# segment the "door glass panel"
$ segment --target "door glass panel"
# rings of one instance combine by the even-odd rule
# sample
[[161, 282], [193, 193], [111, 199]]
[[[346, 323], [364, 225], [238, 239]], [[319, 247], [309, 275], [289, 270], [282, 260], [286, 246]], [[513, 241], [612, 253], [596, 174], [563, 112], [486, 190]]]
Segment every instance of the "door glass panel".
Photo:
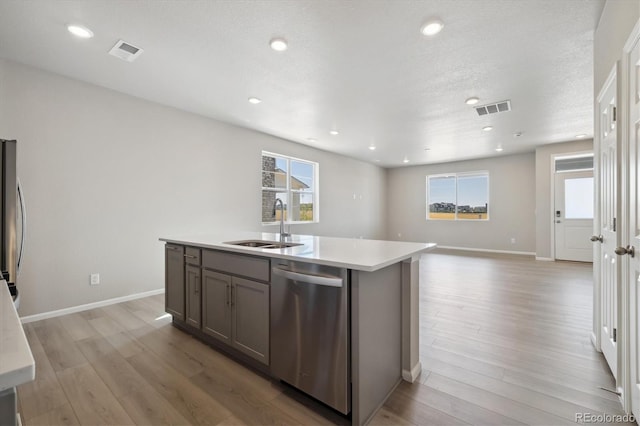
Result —
[[590, 170], [594, 168], [593, 164], [594, 158], [592, 154], [580, 157], [560, 158], [556, 159], [555, 164], [556, 168], [556, 172], [568, 171], [585, 170]]
[[565, 219], [593, 219], [594, 215], [594, 184], [593, 177], [581, 178], [565, 179]]

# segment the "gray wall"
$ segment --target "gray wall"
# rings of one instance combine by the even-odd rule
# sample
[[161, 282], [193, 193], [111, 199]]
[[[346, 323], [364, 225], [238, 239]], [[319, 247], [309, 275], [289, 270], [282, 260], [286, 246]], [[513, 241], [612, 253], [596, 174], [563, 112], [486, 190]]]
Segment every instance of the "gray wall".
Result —
[[551, 237], [551, 227], [554, 220], [552, 207], [551, 196], [552, 192], [551, 167], [552, 156], [562, 154], [567, 154], [581, 152], [589, 152], [593, 151], [593, 140], [586, 140], [546, 145], [536, 148], [535, 161], [535, 187], [536, 209], [536, 257], [544, 259], [552, 259], [552, 246], [554, 242]]
[[[291, 227], [294, 233], [373, 238], [384, 238], [385, 221], [386, 171], [379, 167], [212, 120], [35, 69], [0, 60], [0, 138], [16, 138], [19, 142], [18, 170], [26, 194], [29, 228], [24, 266], [20, 281], [22, 296], [20, 314], [24, 316], [157, 289], [163, 287], [163, 247], [157, 238], [168, 235], [201, 234], [221, 229], [260, 230], [274, 232], [277, 228], [261, 226], [261, 149], [320, 162], [320, 223]], [[100, 272], [102, 284], [89, 287], [89, 273]]]
[[636, 0], [608, 0], [605, 5], [599, 22], [595, 32], [594, 45], [594, 99], [596, 99], [604, 82], [605, 82], [610, 72], [616, 61], [622, 59], [622, 51], [625, 43], [638, 19], [640, 18], [640, 1]]
[[[505, 251], [535, 252], [535, 186], [534, 153], [517, 155], [503, 156], [486, 159], [392, 169], [388, 171], [388, 194], [387, 213], [388, 221], [387, 238], [394, 240], [433, 242], [446, 246]], [[487, 170], [490, 174], [490, 221], [426, 221], [426, 176], [439, 173], [480, 171]], [[516, 244], [511, 244], [511, 238], [516, 238]]]

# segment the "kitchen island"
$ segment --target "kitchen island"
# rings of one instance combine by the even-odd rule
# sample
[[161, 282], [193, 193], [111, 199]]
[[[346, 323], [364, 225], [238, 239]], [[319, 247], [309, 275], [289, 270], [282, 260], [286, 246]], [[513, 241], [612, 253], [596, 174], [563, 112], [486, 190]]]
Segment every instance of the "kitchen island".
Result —
[[[228, 234], [159, 238], [165, 242], [166, 311], [173, 315], [173, 324], [273, 376], [295, 386], [344, 413], [351, 412], [352, 424], [366, 424], [402, 379], [413, 382], [422, 371], [418, 356], [418, 267], [421, 254], [435, 247], [432, 243], [416, 243], [294, 235], [281, 240], [279, 234], [233, 232]], [[323, 268], [341, 268], [346, 282], [348, 314], [347, 349], [348, 359], [346, 363], [348, 407], [344, 407], [314, 393], [317, 383], [308, 388], [294, 380], [284, 378], [270, 367], [277, 365], [281, 341], [276, 339], [277, 347], [271, 346], [271, 341], [278, 336], [270, 330], [281, 306], [269, 298], [275, 294], [270, 290], [283, 270], [297, 280], [301, 274], [287, 270], [286, 265], [305, 265], [308, 270]], [[318, 371], [318, 375], [332, 376], [333, 372]], [[335, 359], [331, 359], [331, 367], [340, 363]], [[314, 375], [303, 371], [300, 376]], [[319, 280], [328, 279], [318, 273]]]
[[17, 412], [17, 400], [16, 389], [20, 384], [35, 380], [35, 362], [12, 298], [5, 280], [0, 280], [0, 325], [1, 329], [0, 336], [0, 425], [19, 425], [20, 421]]

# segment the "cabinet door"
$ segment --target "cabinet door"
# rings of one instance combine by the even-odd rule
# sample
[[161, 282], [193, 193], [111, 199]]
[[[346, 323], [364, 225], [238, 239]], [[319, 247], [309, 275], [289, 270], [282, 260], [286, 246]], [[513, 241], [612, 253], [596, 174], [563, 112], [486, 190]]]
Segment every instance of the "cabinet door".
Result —
[[186, 267], [186, 322], [195, 327], [200, 328], [201, 322], [201, 271], [199, 267], [187, 264]]
[[203, 269], [202, 272], [202, 328], [205, 333], [222, 341], [228, 344], [231, 344], [231, 305], [230, 307], [231, 280], [230, 276]]
[[232, 315], [233, 337], [232, 346], [244, 353], [268, 365], [269, 361], [269, 285], [235, 277], [232, 277]]
[[176, 245], [166, 244], [165, 249], [165, 311], [173, 316], [173, 317], [184, 321], [185, 317], [185, 284], [184, 280], [185, 276], [184, 251], [184, 247]]

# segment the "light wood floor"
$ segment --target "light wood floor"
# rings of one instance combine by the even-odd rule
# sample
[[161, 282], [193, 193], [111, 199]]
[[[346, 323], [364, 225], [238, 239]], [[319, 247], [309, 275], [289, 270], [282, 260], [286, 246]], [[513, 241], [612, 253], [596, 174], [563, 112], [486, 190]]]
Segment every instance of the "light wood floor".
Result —
[[[623, 414], [616, 397], [598, 388], [615, 386], [603, 357], [592, 348], [589, 338], [592, 310], [591, 265], [562, 262], [538, 262], [526, 257], [440, 251], [425, 255], [421, 263], [420, 314], [421, 328], [420, 355], [424, 371], [416, 384], [402, 383], [371, 423], [394, 425], [520, 424], [557, 425], [574, 423], [576, 413]], [[160, 295], [24, 325], [36, 362], [36, 380], [18, 388], [20, 411], [25, 425], [68, 424], [94, 425], [159, 424], [261, 425], [272, 424], [347, 424], [346, 420], [280, 384], [233, 361], [171, 326], [163, 311], [164, 296]]]

